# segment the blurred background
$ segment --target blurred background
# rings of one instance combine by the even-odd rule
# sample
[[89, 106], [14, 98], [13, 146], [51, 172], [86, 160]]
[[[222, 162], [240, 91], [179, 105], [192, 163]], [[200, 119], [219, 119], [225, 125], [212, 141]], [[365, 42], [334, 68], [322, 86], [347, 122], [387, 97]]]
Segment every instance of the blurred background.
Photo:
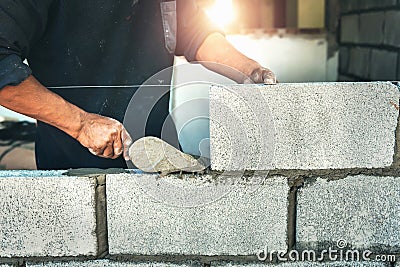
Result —
[[[344, 81], [391, 81], [400, 80], [400, 1], [394, 0], [197, 0], [199, 4], [213, 21], [225, 30], [227, 39], [239, 50], [275, 72], [280, 82], [321, 82]], [[171, 113], [176, 123], [183, 149], [190, 154], [202, 154], [199, 144], [205, 144], [203, 151], [207, 151], [208, 123], [205, 119], [208, 115], [208, 106], [203, 104], [197, 106], [191, 104], [195, 99], [208, 99], [208, 86], [192, 86], [180, 86], [172, 91]], [[1, 108], [0, 113], [0, 140], [4, 141], [0, 149], [0, 169], [31, 169], [35, 167], [33, 147], [31, 137], [35, 129], [31, 127], [33, 120]], [[212, 81], [224, 84], [233, 82], [210, 73], [200, 66], [195, 66], [194, 72], [205, 79], [212, 77]], [[174, 72], [174, 83], [179, 86], [184, 80], [184, 72], [179, 70]], [[198, 119], [189, 120], [184, 115], [190, 110]], [[176, 58], [176, 65], [186, 64], [184, 58]], [[13, 124], [16, 130], [9, 132]], [[21, 123], [27, 121], [32, 123]]]

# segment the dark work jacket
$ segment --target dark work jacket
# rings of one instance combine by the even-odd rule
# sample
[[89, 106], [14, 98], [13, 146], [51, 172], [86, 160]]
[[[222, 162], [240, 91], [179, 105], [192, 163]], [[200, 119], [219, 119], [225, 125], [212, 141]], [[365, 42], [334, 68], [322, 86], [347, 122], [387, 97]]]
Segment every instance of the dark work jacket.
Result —
[[[0, 0], [0, 88], [9, 85], [17, 85], [31, 74], [44, 85], [70, 102], [87, 111], [114, 118], [122, 122], [129, 102], [139, 86], [155, 74], [173, 65], [173, 55], [184, 55], [189, 61], [194, 60], [196, 52], [206, 36], [217, 29], [209, 23], [203, 12], [198, 9], [194, 0], [162, 1], [158, 0]], [[91, 154], [74, 139], [57, 129], [42, 122], [38, 122], [36, 145], [36, 161], [39, 169], [59, 169], [89, 167], [105, 168], [116, 167], [126, 167], [123, 159], [112, 160], [99, 158]], [[134, 129], [128, 129], [135, 139], [145, 135], [160, 136], [161, 127], [168, 115], [169, 96], [168, 91], [172, 73], [169, 69], [163, 73], [163, 86], [159, 89], [165, 91], [164, 96], [158, 100], [148, 119], [145, 133], [133, 133]], [[136, 108], [137, 116], [143, 116], [143, 110]], [[28, 60], [29, 66], [22, 63], [24, 59]]]

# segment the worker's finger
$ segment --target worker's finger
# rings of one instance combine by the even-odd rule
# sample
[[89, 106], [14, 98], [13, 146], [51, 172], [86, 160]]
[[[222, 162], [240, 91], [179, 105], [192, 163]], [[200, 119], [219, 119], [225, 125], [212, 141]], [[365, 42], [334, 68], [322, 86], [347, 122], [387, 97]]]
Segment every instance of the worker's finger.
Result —
[[94, 155], [97, 156], [98, 156], [97, 152], [93, 149], [89, 148], [88, 147], [89, 152]]
[[114, 158], [115, 154], [114, 156], [114, 151], [113, 142], [111, 143], [109, 143], [103, 152], [101, 156], [101, 157], [108, 158]]
[[123, 151], [122, 134], [122, 130], [117, 132], [119, 133], [115, 135], [115, 138], [113, 144], [113, 150], [114, 158], [116, 158], [120, 156], [121, 155]]
[[273, 72], [268, 69], [263, 69], [262, 74], [262, 79], [265, 85], [266, 84], [276, 84], [277, 82], [276, 76]]
[[121, 134], [123, 146], [123, 156], [126, 161], [129, 161], [130, 159], [129, 153], [129, 149], [132, 144], [132, 139], [129, 134], [126, 130], [124, 127]]
[[104, 149], [100, 149], [88, 148], [89, 152], [94, 155], [97, 156], [101, 156], [103, 153]]

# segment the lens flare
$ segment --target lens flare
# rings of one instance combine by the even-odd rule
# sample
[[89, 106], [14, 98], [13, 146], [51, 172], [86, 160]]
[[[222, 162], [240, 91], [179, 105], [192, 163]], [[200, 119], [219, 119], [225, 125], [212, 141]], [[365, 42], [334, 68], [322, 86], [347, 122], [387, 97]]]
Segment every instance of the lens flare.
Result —
[[206, 13], [213, 22], [217, 25], [223, 29], [227, 27], [230, 23], [232, 23], [235, 18], [235, 13], [234, 8], [232, 2], [232, 0], [215, 0], [213, 5], [205, 10]]

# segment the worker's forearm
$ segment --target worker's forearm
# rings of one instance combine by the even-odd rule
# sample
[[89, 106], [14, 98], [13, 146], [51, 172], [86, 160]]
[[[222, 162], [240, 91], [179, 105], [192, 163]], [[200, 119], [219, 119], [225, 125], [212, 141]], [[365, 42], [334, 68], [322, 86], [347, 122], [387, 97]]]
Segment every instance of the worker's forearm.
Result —
[[0, 105], [22, 114], [26, 115], [54, 126], [65, 132], [76, 139], [82, 127], [82, 123], [86, 114], [83, 110], [65, 100], [56, 94], [50, 91], [38, 82], [33, 76], [29, 76], [27, 79], [18, 85], [14, 86], [6, 86], [0, 90]]
[[[276, 78], [273, 72], [266, 68], [263, 68], [260, 64], [244, 55], [231, 45], [221, 33], [212, 33], [207, 37], [199, 48], [196, 55], [196, 60], [202, 62], [203, 65], [212, 70], [230, 78], [239, 83], [251, 81], [257, 83], [261, 82], [268, 83], [276, 83]], [[208, 62], [214, 62], [212, 63], [206, 63]]]
[[259, 64], [253, 60], [247, 57], [234, 48], [226, 39], [222, 34], [218, 33], [213, 33], [207, 37], [199, 48], [196, 55], [196, 60], [201, 61], [215, 62], [216, 63], [228, 66], [237, 70], [248, 76], [249, 76], [254, 68], [259, 66]]
[[113, 119], [86, 112], [78, 107], [68, 102], [56, 94], [50, 91], [38, 82], [33, 76], [29, 76], [26, 80], [16, 86], [7, 86], [0, 90], [0, 105], [15, 111], [21, 113], [54, 126], [73, 137], [92, 153], [100, 157], [116, 159], [124, 152], [125, 159], [129, 159], [128, 153], [129, 147], [132, 141], [128, 133], [121, 123]]

